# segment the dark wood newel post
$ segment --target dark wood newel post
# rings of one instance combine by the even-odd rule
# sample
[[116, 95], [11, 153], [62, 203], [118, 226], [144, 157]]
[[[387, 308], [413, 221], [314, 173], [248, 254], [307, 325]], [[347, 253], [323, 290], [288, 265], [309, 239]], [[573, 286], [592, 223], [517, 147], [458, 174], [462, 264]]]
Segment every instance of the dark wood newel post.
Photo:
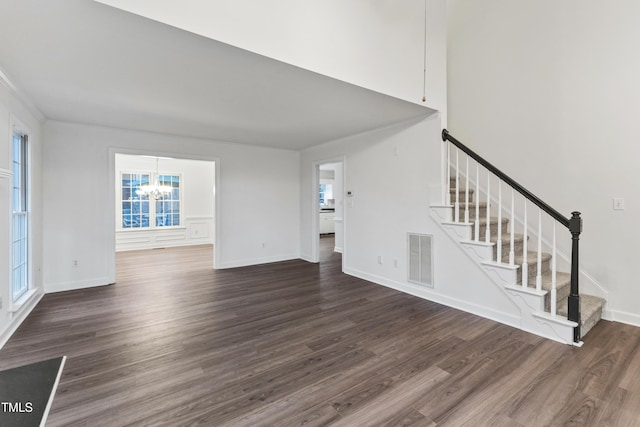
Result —
[[578, 326], [574, 328], [574, 342], [579, 342], [581, 337], [580, 330], [581, 315], [580, 310], [579, 281], [579, 239], [582, 228], [582, 220], [580, 216], [580, 212], [572, 212], [572, 216], [569, 222], [569, 230], [572, 235], [571, 277], [570, 294], [568, 298], [568, 320], [573, 321], [578, 323]]

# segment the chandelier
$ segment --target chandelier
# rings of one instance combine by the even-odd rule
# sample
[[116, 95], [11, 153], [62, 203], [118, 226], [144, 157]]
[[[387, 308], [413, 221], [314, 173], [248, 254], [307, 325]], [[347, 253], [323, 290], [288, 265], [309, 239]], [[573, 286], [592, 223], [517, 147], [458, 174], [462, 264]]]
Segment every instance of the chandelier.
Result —
[[159, 185], [159, 159], [160, 158], [156, 157], [156, 172], [155, 177], [154, 184], [149, 184], [143, 185], [135, 192], [139, 196], [148, 196], [153, 197], [156, 201], [161, 199], [172, 191], [172, 187], [165, 185]]

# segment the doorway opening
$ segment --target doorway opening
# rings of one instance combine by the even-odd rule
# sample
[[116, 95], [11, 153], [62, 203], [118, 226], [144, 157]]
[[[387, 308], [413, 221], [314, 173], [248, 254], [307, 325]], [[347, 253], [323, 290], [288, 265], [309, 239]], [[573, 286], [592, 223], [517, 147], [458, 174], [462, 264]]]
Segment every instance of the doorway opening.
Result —
[[215, 268], [216, 214], [216, 162], [212, 160], [185, 159], [172, 156], [131, 153], [114, 153], [114, 181], [115, 185], [114, 210], [115, 253], [130, 251], [140, 251], [179, 247], [201, 247], [207, 251], [212, 251], [211, 266]]
[[313, 223], [318, 225], [314, 229], [313, 243], [318, 263], [344, 253], [344, 205], [343, 201], [344, 189], [344, 173], [343, 160], [333, 160], [331, 161], [319, 162], [315, 164], [314, 177], [314, 219]]

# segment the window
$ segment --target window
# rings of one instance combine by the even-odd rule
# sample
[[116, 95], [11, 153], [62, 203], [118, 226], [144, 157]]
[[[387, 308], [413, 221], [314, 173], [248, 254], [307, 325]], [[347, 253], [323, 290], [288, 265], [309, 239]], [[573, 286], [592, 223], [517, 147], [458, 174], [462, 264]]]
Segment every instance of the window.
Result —
[[29, 280], [29, 265], [28, 254], [29, 250], [28, 233], [29, 214], [28, 209], [28, 168], [27, 135], [17, 134], [13, 135], [12, 153], [13, 167], [13, 195], [12, 236], [12, 300], [14, 302], [27, 292]]
[[[155, 174], [148, 172], [139, 173], [131, 172], [121, 173], [121, 223], [122, 229], [149, 229], [181, 226], [181, 208], [180, 175], [170, 174], [158, 175], [155, 181]], [[158, 185], [169, 187], [170, 191], [156, 199], [152, 196], [137, 193], [143, 185], [149, 185], [152, 180]]]
[[160, 199], [156, 201], [156, 227], [176, 226], [180, 226], [180, 177], [177, 175], [160, 175], [158, 179], [159, 186], [166, 186], [171, 188], [171, 191]]
[[333, 199], [333, 188], [332, 190], [333, 185], [329, 183], [321, 183], [319, 186], [319, 204], [322, 206], [328, 204], [328, 199]]
[[142, 185], [148, 185], [150, 182], [150, 175], [138, 173], [123, 173], [121, 182], [122, 198], [122, 228], [126, 229], [137, 228], [149, 228], [150, 207], [149, 196], [136, 194]]

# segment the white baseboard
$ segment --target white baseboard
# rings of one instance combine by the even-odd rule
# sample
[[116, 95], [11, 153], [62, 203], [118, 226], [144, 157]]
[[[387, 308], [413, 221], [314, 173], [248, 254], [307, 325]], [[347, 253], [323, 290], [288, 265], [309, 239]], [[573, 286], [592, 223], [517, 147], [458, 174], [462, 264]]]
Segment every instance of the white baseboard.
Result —
[[9, 323], [9, 324], [1, 334], [0, 332], [0, 349], [2, 349], [6, 343], [21, 324], [33, 310], [44, 295], [43, 291], [37, 288], [37, 293], [22, 307], [20, 309], [14, 316]]
[[69, 282], [64, 282], [45, 284], [45, 293], [51, 293], [68, 291], [87, 288], [97, 287], [112, 284], [106, 276], [99, 278], [88, 280]]
[[[606, 320], [611, 320], [617, 322], [628, 324], [634, 326], [640, 327], [640, 315], [635, 313], [630, 313], [618, 310], [608, 310], [608, 316], [606, 316]], [[602, 318], [605, 318], [604, 314]]]
[[344, 273], [384, 286], [437, 303], [489, 319], [517, 328], [521, 328], [521, 319], [517, 316], [504, 312], [498, 311], [486, 306], [482, 306], [464, 301], [436, 292], [432, 289], [411, 284], [398, 282], [390, 279], [366, 273], [353, 268], [345, 267]]
[[310, 254], [302, 254], [300, 255], [300, 259], [301, 259], [308, 262], [314, 262]]
[[269, 263], [285, 261], [296, 259], [300, 259], [300, 254], [289, 254], [287, 255], [277, 255], [268, 257], [245, 259], [240, 260], [223, 262], [218, 266], [215, 267], [218, 269], [224, 269], [241, 267], [264, 264]]

